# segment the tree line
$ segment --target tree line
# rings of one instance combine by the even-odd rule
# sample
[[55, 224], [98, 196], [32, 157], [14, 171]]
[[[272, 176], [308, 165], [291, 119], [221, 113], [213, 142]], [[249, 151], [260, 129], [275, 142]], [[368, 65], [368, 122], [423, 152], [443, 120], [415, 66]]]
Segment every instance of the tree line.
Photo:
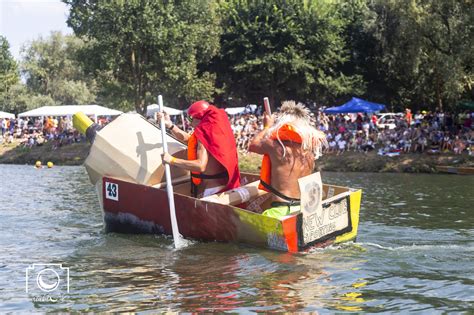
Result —
[[208, 99], [221, 106], [239, 106], [251, 103], [260, 104], [263, 97], [268, 96], [274, 105], [288, 98], [325, 107], [341, 104], [354, 96], [385, 104], [392, 110], [398, 111], [404, 108], [457, 110], [461, 101], [474, 101], [474, 11], [471, 0], [352, 0], [348, 1], [328, 0], [196, 0], [178, 1], [128, 0], [99, 1], [63, 0], [71, 9], [67, 22], [74, 32], [74, 36], [53, 32], [46, 38], [39, 38], [23, 46], [21, 60], [17, 61], [11, 56], [6, 38], [0, 36], [0, 99], [4, 110], [17, 112], [44, 105], [79, 104], [97, 103], [123, 110], [135, 109], [142, 114], [147, 105], [155, 102], [156, 95], [163, 94], [168, 106], [184, 108], [196, 99]]

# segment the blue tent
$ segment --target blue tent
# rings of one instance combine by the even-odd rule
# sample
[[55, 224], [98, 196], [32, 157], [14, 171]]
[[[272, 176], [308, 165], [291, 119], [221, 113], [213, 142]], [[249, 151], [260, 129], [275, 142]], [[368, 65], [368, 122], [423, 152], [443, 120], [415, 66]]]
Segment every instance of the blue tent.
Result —
[[351, 113], [371, 113], [380, 111], [385, 110], [385, 105], [376, 103], [369, 102], [355, 97], [353, 97], [350, 101], [340, 106], [335, 107], [331, 107], [324, 110], [324, 113], [328, 114]]

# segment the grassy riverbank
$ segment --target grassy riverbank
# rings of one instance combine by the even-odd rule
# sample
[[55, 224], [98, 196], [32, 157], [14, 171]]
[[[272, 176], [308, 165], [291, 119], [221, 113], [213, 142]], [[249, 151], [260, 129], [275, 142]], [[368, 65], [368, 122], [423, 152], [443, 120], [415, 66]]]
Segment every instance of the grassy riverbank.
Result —
[[34, 165], [36, 161], [40, 161], [45, 164], [50, 161], [57, 165], [80, 165], [83, 163], [89, 152], [90, 145], [86, 143], [76, 143], [58, 148], [54, 150], [51, 141], [41, 146], [35, 146], [31, 148], [20, 146], [16, 143], [5, 145], [0, 145], [0, 163], [5, 164], [29, 164]]
[[[318, 166], [321, 170], [329, 171], [352, 172], [378, 172], [437, 173], [435, 166], [440, 165], [474, 167], [474, 157], [471, 157], [466, 154], [458, 155], [445, 153], [436, 155], [420, 154], [405, 154], [394, 157], [386, 157], [378, 156], [374, 151], [367, 154], [350, 152], [347, 152], [339, 156], [333, 155], [326, 155], [316, 162]], [[53, 150], [51, 143], [47, 143], [42, 146], [38, 146], [31, 148], [22, 147], [17, 144], [0, 145], [0, 163], [7, 164], [28, 164], [32, 165], [39, 160], [44, 164], [50, 161], [57, 165], [81, 165], [87, 156], [89, 151], [90, 145], [86, 143], [78, 143], [61, 147]], [[259, 172], [261, 157], [255, 154], [250, 153], [246, 154], [240, 154], [240, 167], [242, 171], [251, 172]]]

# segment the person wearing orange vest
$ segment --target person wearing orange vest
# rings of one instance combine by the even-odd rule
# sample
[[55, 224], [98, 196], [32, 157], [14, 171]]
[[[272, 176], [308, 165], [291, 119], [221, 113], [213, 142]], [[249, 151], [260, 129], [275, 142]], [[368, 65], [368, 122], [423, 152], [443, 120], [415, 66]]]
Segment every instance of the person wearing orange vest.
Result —
[[263, 155], [259, 188], [272, 193], [271, 197], [262, 205], [261, 209], [267, 209], [261, 214], [280, 219], [284, 216], [300, 210], [300, 193], [298, 179], [309, 175], [314, 171], [316, 159], [321, 155], [322, 147], [327, 145], [326, 135], [311, 125], [309, 110], [301, 104], [297, 104], [293, 101], [285, 101], [278, 112], [271, 117], [265, 112], [264, 117], [264, 130], [257, 134], [250, 143], [249, 151]]
[[[232, 189], [240, 186], [240, 174], [238, 166], [238, 158], [236, 144], [228, 117], [225, 111], [214, 106], [205, 101], [199, 101], [192, 104], [188, 109], [188, 116], [194, 131], [191, 135], [185, 132], [172, 123], [168, 115], [164, 115], [166, 128], [179, 140], [188, 144], [188, 159], [180, 159], [165, 153], [162, 156], [163, 163], [167, 163], [174, 166], [191, 171], [192, 183], [192, 195], [195, 197], [204, 197]], [[159, 112], [156, 117], [161, 120], [161, 115]]]
[[406, 114], [405, 112], [405, 118], [408, 125], [408, 127], [410, 127], [412, 123], [413, 116], [412, 115], [411, 109], [406, 108], [405, 110]]

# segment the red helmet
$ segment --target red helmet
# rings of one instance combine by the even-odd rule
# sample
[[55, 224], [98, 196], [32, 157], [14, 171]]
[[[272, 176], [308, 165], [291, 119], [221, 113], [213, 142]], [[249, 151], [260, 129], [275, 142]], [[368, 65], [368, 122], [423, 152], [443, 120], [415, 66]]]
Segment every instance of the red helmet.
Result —
[[204, 114], [208, 109], [210, 105], [207, 101], [201, 100], [192, 104], [188, 109], [188, 115], [192, 117], [192, 118], [201, 119], [203, 118]]

